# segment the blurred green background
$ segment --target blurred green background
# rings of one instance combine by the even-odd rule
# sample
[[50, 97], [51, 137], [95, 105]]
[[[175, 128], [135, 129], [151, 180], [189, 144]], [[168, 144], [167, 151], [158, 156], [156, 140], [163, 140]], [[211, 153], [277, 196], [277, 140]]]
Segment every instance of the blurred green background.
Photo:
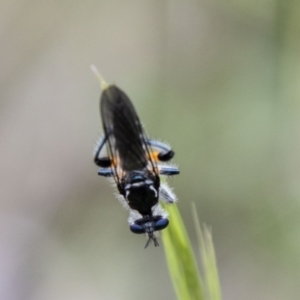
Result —
[[97, 138], [102, 132], [99, 114], [99, 83], [88, 67], [94, 63], [109, 83], [115, 83], [130, 96], [150, 137], [170, 142], [176, 153], [175, 161], [182, 173], [170, 182], [179, 198], [179, 205], [194, 246], [196, 237], [191, 212], [191, 203], [195, 202], [201, 221], [212, 227], [224, 299], [299, 299], [300, 245], [300, 83], [300, 2], [280, 0], [210, 1], [4, 1], [0, 5], [1, 74], [0, 127], [1, 146], [0, 269], [0, 298], [5, 300], [130, 299], [174, 299], [175, 295], [169, 277], [162, 247], [144, 250], [145, 238], [130, 233], [127, 222], [128, 214], [114, 197], [112, 187], [104, 178], [97, 176], [97, 168], [93, 163], [92, 151]]

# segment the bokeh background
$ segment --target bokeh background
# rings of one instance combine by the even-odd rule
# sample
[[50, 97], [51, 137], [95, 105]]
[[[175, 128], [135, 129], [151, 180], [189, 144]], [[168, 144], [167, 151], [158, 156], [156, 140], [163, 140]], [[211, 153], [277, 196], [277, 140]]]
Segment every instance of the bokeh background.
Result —
[[195, 202], [201, 222], [209, 225], [212, 229], [224, 299], [299, 299], [300, 295], [300, 98], [300, 2], [280, 0], [208, 1], [3, 1], [0, 5], [0, 61], [1, 65], [0, 132], [1, 187], [0, 194], [0, 298], [4, 300], [117, 299], [174, 299], [175, 295], [169, 278], [162, 247], [144, 250], [145, 238], [130, 233], [127, 222], [128, 214], [114, 197], [110, 183], [97, 175], [97, 168], [93, 163], [92, 154], [96, 139], [102, 132], [99, 114], [99, 83], [88, 67], [93, 63], [98, 67], [108, 82], [117, 84], [131, 97], [150, 137], [170, 142], [176, 153], [175, 161], [182, 173], [171, 181], [179, 198], [179, 206], [196, 250], [197, 246], [190, 204]]

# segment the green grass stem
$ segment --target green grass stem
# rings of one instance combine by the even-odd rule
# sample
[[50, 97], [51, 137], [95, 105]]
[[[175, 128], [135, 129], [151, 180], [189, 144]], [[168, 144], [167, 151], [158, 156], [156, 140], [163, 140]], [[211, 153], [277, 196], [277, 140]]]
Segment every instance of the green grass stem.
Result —
[[184, 225], [179, 211], [176, 205], [163, 206], [168, 210], [169, 214], [170, 225], [162, 232], [164, 246], [168, 267], [175, 291], [178, 299], [183, 300], [204, 300], [203, 295], [202, 283], [193, 251]]
[[211, 233], [205, 225], [202, 230], [196, 211], [195, 205], [193, 205], [193, 214], [199, 246], [200, 255], [200, 259], [203, 266], [203, 277], [198, 269], [197, 264], [193, 250], [186, 230], [177, 205], [164, 205], [164, 207], [169, 213], [170, 225], [162, 233], [165, 253], [170, 275], [178, 300], [221, 300], [221, 296], [219, 280], [214, 248], [213, 246]]
[[206, 225], [203, 225], [203, 228], [201, 228], [196, 208], [194, 202], [192, 205], [192, 211], [195, 224], [196, 232], [199, 244], [200, 258], [203, 265], [203, 277], [205, 289], [205, 293], [206, 295], [205, 299], [214, 300], [221, 300], [221, 295], [219, 279], [217, 266], [215, 253], [212, 238], [211, 230], [208, 229]]

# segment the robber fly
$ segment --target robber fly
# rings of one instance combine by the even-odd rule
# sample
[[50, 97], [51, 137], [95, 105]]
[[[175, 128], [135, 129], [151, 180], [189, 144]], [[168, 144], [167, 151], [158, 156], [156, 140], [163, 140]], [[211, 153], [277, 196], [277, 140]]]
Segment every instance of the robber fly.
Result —
[[146, 234], [148, 238], [145, 248], [153, 241], [155, 246], [159, 246], [154, 233], [167, 227], [169, 222], [166, 213], [159, 204], [159, 199], [171, 204], [176, 201], [176, 197], [166, 183], [160, 183], [160, 175], [170, 176], [180, 174], [177, 167], [164, 164], [173, 158], [174, 153], [168, 145], [147, 138], [135, 109], [126, 94], [115, 85], [105, 85], [100, 98], [100, 110], [104, 134], [100, 139], [97, 145], [94, 157], [94, 161], [99, 168], [98, 175], [113, 178], [119, 193], [118, 198], [130, 210], [129, 222], [131, 232], [138, 234]]

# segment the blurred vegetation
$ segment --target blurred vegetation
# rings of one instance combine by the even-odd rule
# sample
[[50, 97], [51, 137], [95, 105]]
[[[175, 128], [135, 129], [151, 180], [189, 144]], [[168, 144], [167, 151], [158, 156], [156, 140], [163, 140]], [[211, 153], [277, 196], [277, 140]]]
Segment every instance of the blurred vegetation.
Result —
[[172, 1], [123, 2], [109, 1], [62, 2], [57, 0], [45, 2], [23, 0], [18, 2], [2, 1], [0, 5], [1, 71], [0, 125], [1, 143], [1, 236], [0, 243], [1, 283], [0, 299], [175, 299], [162, 247], [143, 249], [144, 241], [129, 232], [127, 221], [128, 214], [114, 198], [111, 186], [97, 175], [97, 170], [92, 161], [92, 148], [101, 128], [98, 106], [99, 88], [89, 69], [91, 63], [97, 65], [108, 81], [116, 84], [130, 96], [150, 136], [170, 143], [176, 152], [175, 161], [182, 173], [171, 182], [179, 199], [178, 204], [195, 250], [197, 241], [189, 205], [194, 201], [201, 221], [212, 226], [223, 299], [298, 299], [300, 292], [298, 280], [300, 267], [300, 200], [300, 168], [299, 164], [300, 142], [300, 104], [299, 97], [300, 39], [300, 1], [269, 0], [176, 2]]

